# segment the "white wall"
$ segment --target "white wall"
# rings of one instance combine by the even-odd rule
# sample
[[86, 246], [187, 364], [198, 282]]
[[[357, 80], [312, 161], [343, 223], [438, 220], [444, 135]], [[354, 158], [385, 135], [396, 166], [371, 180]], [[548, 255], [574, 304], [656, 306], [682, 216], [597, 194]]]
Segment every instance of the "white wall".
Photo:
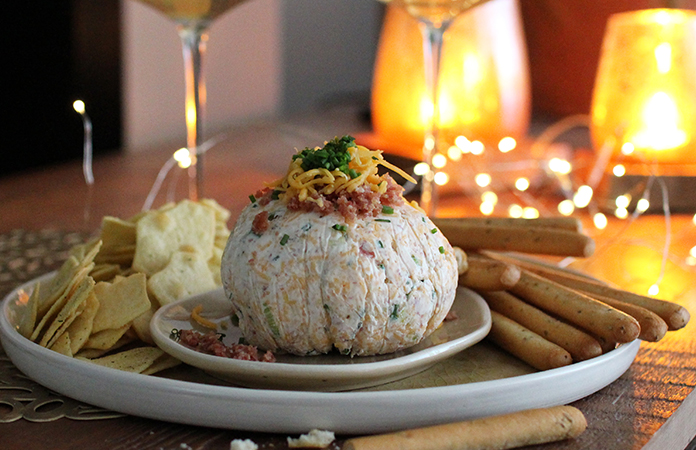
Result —
[[[218, 19], [210, 28], [206, 72], [208, 104], [205, 124], [208, 136], [233, 123], [254, 118], [275, 115], [280, 110], [281, 72], [280, 0], [253, 0], [241, 4]], [[123, 0], [123, 86], [124, 144], [127, 149], [136, 150], [164, 142], [180, 146], [185, 145], [184, 95], [185, 89], [181, 44], [174, 23], [158, 12], [134, 0]]]
[[[315, 107], [328, 99], [360, 94], [366, 100], [370, 85], [382, 11], [381, 6], [376, 0], [249, 0], [230, 11], [213, 23], [209, 35], [207, 68], [208, 105], [206, 123], [207, 136], [237, 123], [260, 118], [302, 112]], [[134, 0], [123, 0], [123, 76], [124, 146], [136, 150], [166, 142], [178, 146], [185, 146], [184, 95], [183, 62], [179, 38], [174, 24], [161, 14]]]

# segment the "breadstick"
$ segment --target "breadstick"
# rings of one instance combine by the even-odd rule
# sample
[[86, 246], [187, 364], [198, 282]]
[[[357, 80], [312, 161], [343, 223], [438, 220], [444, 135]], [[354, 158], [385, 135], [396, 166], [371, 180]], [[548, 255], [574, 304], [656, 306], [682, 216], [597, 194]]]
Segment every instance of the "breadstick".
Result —
[[535, 307], [504, 291], [481, 293], [491, 309], [507, 317], [568, 351], [576, 362], [602, 355], [602, 348], [597, 340], [580, 330], [547, 314]]
[[466, 253], [460, 248], [455, 246], [453, 249], [458, 266], [458, 272], [460, 275], [464, 273], [468, 270], [468, 257]]
[[451, 243], [465, 250], [485, 249], [553, 255], [588, 257], [594, 252], [594, 241], [586, 235], [569, 230], [544, 227], [522, 226], [479, 225], [458, 221], [442, 221], [435, 219], [434, 222]]
[[599, 281], [589, 280], [568, 271], [563, 271], [559, 269], [558, 271], [546, 271], [543, 276], [556, 282], [568, 287], [587, 294], [592, 294], [614, 299], [623, 302], [640, 306], [653, 312], [663, 319], [668, 324], [668, 330], [676, 330], [684, 327], [689, 320], [690, 314], [685, 308], [678, 304], [667, 301], [641, 295], [626, 291], [603, 284]]
[[433, 426], [380, 435], [349, 439], [342, 445], [345, 450], [500, 450], [547, 443], [577, 437], [587, 428], [587, 422], [581, 411], [571, 406], [557, 406], [548, 408], [536, 409], [468, 421]]
[[492, 323], [491, 329], [487, 337], [502, 348], [538, 370], [547, 370], [564, 366], [572, 363], [572, 357], [566, 350], [542, 337], [512, 320], [493, 310], [491, 311]]
[[488, 291], [505, 290], [515, 285], [520, 277], [520, 269], [516, 266], [492, 259], [487, 258], [472, 254], [468, 256], [468, 270], [459, 276], [459, 285], [467, 287], [475, 290]]
[[591, 275], [562, 268], [543, 261], [536, 260], [522, 256], [508, 253], [504, 254], [496, 252], [483, 251], [482, 254], [491, 258], [517, 265], [522, 269], [526, 269], [530, 271], [546, 277], [557, 276], [557, 277], [566, 276], [578, 277], [590, 282], [597, 284], [606, 285], [605, 283], [591, 276]]
[[603, 337], [608, 341], [623, 343], [629, 342], [637, 338], [640, 332], [640, 325], [634, 318], [627, 314], [588, 296], [526, 270], [522, 270], [520, 280], [510, 291], [543, 310], [564, 319], [597, 336]]
[[501, 217], [476, 217], [454, 218], [440, 218], [434, 219], [434, 223], [455, 223], [459, 222], [479, 226], [485, 226], [536, 227], [552, 228], [563, 229], [576, 232], [582, 232], [582, 224], [580, 220], [574, 217], [557, 216], [559, 217], [543, 217], [532, 219]]
[[663, 338], [668, 330], [668, 326], [666, 322], [656, 314], [640, 306], [619, 301], [611, 298], [589, 293], [588, 295], [596, 299], [628, 314], [635, 318], [640, 325], [641, 329], [639, 339], [650, 342], [656, 342]]

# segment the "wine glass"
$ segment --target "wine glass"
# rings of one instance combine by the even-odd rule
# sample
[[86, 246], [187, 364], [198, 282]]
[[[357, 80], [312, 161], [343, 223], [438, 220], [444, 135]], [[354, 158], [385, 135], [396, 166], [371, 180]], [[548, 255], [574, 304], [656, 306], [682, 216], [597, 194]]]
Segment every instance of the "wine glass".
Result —
[[206, 102], [206, 93], [203, 66], [206, 53], [207, 31], [211, 23], [222, 14], [245, 0], [138, 0], [158, 10], [176, 22], [183, 49], [186, 88], [185, 105], [185, 117], [187, 129], [187, 146], [191, 160], [189, 168], [189, 198], [196, 201], [202, 195], [203, 185], [203, 178], [202, 145], [204, 141], [203, 135], [203, 119]]
[[418, 21], [423, 39], [423, 48], [425, 67], [426, 90], [432, 105], [432, 112], [430, 120], [426, 123], [422, 159], [428, 165], [429, 169], [422, 179], [420, 205], [428, 215], [434, 215], [437, 201], [433, 178], [432, 157], [437, 153], [438, 143], [439, 110], [438, 89], [441, 57], [443, 45], [443, 38], [446, 31], [458, 15], [488, 0], [378, 0], [385, 3], [397, 5], [403, 8]]

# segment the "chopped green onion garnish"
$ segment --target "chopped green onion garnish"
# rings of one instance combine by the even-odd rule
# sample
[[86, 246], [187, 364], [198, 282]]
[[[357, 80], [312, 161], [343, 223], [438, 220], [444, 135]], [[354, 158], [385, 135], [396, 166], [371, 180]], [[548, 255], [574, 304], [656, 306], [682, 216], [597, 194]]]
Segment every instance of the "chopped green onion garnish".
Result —
[[434, 234], [436, 234], [438, 230], [437, 228], [433, 228], [432, 230], [431, 228], [431, 233]]
[[375, 219], [376, 222], [385, 222], [389, 223], [392, 221], [388, 219]]
[[332, 228], [338, 231], [342, 232], [346, 232], [347, 231], [347, 227], [346, 225], [338, 224], [334, 224]]
[[444, 246], [440, 246], [439, 249], [440, 253], [443, 254], [445, 253], [445, 249]]
[[256, 199], [254, 195], [249, 195], [249, 200], [250, 198], [251, 203], [255, 203], [256, 201]]
[[290, 235], [284, 234], [282, 238], [281, 237], [280, 245], [284, 245], [288, 242], [289, 238], [289, 236]]
[[385, 205], [383, 205], [382, 208], [382, 213], [387, 214], [392, 214], [394, 213], [394, 209], [392, 207]]
[[398, 304], [395, 304], [390, 315], [390, 318], [393, 319], [397, 319], [398, 317]]

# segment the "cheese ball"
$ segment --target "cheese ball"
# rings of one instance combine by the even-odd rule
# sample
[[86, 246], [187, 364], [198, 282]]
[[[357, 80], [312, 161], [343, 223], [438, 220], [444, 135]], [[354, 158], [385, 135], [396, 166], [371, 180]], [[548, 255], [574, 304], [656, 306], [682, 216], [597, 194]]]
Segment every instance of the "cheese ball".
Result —
[[441, 324], [454, 301], [458, 277], [456, 257], [449, 242], [422, 211], [405, 202], [386, 209], [387, 213], [349, 221], [337, 212], [326, 214], [288, 209], [287, 204], [279, 199], [263, 205], [256, 201], [243, 210], [232, 232], [222, 258], [222, 283], [247, 342], [264, 349], [302, 355], [322, 354], [336, 349], [345, 355], [373, 355], [393, 352], [417, 344]]

